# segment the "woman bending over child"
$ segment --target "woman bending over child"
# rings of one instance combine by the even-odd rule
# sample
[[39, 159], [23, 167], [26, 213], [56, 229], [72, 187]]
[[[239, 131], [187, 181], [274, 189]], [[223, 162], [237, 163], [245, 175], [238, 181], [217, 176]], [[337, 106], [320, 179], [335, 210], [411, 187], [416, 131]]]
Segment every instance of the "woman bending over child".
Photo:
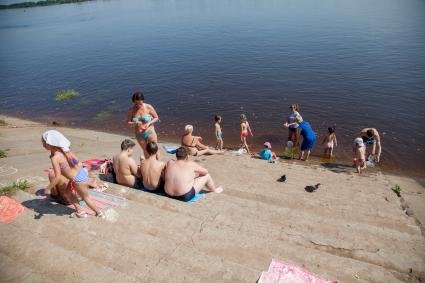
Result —
[[42, 143], [44, 148], [50, 152], [50, 157], [54, 172], [55, 177], [50, 181], [49, 185], [45, 188], [45, 192], [50, 192], [61, 180], [62, 176], [66, 178], [69, 182], [65, 192], [65, 197], [74, 205], [76, 212], [72, 213], [70, 217], [78, 217], [80, 218], [87, 217], [87, 213], [83, 209], [78, 203], [78, 194], [85, 201], [90, 209], [94, 211], [96, 216], [101, 218], [105, 218], [105, 215], [93, 203], [88, 193], [88, 186], [89, 178], [87, 170], [80, 166], [78, 161], [74, 155], [69, 151], [70, 144], [69, 140], [61, 133], [55, 130], [49, 130], [42, 134]]

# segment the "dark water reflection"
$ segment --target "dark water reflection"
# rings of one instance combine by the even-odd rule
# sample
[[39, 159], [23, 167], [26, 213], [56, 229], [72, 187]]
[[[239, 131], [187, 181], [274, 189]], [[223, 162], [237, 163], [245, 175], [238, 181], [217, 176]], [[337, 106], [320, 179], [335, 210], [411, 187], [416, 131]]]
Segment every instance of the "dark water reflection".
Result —
[[[424, 176], [425, 113], [425, 2], [420, 0], [379, 0], [371, 2], [363, 0], [243, 1], [157, 1], [115, 0], [17, 10], [0, 11], [0, 112], [38, 120], [56, 120], [79, 126], [132, 134], [123, 122], [132, 91], [141, 89], [160, 114], [162, 122], [158, 126], [161, 140], [177, 139], [186, 123], [194, 124], [201, 135], [213, 142], [213, 115], [222, 114], [225, 143], [236, 146], [239, 134], [238, 115], [246, 112], [254, 130], [254, 142], [258, 145], [269, 139], [277, 148], [282, 148], [287, 133], [282, 127], [290, 102], [297, 102], [301, 105], [303, 118], [310, 121], [318, 135], [325, 135], [327, 126], [336, 126], [340, 145], [336, 152], [341, 159], [350, 157], [350, 145], [355, 133], [364, 127], [374, 126], [383, 134], [383, 168]], [[53, 100], [58, 89], [76, 89], [82, 95], [69, 102], [63, 104]]]

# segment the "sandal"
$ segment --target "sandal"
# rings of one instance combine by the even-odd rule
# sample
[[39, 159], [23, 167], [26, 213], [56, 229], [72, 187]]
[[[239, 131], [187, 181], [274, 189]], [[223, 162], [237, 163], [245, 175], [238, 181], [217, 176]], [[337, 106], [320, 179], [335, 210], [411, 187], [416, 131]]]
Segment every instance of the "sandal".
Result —
[[77, 212], [73, 212], [70, 216], [70, 218], [87, 218], [88, 214], [84, 211], [79, 213]]
[[102, 219], [106, 219], [106, 216], [101, 210], [100, 213], [96, 214], [96, 217], [98, 217]]

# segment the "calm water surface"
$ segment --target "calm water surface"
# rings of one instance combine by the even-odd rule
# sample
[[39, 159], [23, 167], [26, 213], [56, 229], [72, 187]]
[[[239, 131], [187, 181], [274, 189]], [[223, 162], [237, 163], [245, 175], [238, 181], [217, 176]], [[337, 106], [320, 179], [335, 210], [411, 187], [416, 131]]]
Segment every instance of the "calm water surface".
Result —
[[[132, 134], [132, 130], [127, 128], [124, 122], [132, 91], [139, 90], [145, 92], [148, 102], [155, 106], [162, 121], [157, 127], [161, 141], [176, 140], [186, 123], [194, 124], [196, 132], [213, 142], [213, 115], [222, 114], [225, 144], [236, 146], [239, 135], [238, 115], [246, 113], [252, 125], [255, 137], [250, 141], [258, 146], [268, 139], [278, 151], [282, 150], [287, 131], [282, 127], [290, 102], [299, 102], [303, 116], [322, 138], [328, 126], [336, 126], [340, 145], [336, 153], [341, 160], [351, 156], [350, 144], [355, 134], [364, 127], [376, 127], [382, 134], [384, 151], [381, 164], [384, 169], [425, 176], [425, 0], [332, 0], [183, 1], [111, 0], [26, 9], [0, 11], [0, 113], [42, 121], [57, 121], [76, 126]], [[69, 102], [61, 103], [53, 99], [59, 89], [76, 89], [81, 95]], [[316, 148], [315, 154], [321, 154], [322, 148]]]

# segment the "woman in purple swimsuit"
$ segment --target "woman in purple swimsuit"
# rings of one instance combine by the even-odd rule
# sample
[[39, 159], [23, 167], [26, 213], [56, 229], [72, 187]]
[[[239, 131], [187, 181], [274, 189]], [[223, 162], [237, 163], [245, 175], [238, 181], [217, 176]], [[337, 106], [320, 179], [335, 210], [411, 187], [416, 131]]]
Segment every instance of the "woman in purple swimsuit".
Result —
[[82, 218], [87, 217], [87, 213], [83, 209], [78, 203], [78, 196], [81, 196], [88, 206], [94, 212], [97, 217], [105, 218], [105, 215], [93, 203], [88, 193], [88, 173], [85, 168], [82, 167], [74, 155], [69, 151], [70, 144], [69, 140], [61, 133], [55, 130], [50, 130], [43, 133], [42, 138], [43, 147], [50, 152], [50, 158], [52, 163], [55, 176], [45, 189], [45, 192], [50, 192], [58, 183], [62, 176], [69, 180], [68, 186], [65, 192], [65, 197], [74, 205], [76, 212], [72, 213], [70, 217], [75, 217]]

